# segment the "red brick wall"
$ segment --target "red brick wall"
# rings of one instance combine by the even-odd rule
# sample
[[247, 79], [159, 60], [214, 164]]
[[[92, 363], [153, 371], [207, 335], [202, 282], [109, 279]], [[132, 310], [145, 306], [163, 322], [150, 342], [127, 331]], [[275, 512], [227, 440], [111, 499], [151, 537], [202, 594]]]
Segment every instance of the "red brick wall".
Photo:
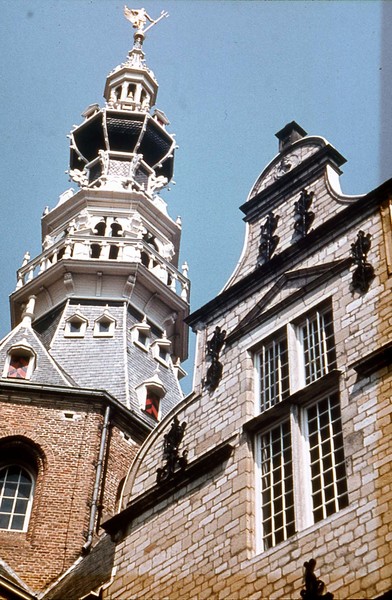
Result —
[[[27, 584], [36, 590], [41, 590], [62, 574], [79, 557], [87, 536], [91, 502], [102, 430], [104, 408], [102, 404], [50, 397], [30, 397], [26, 394], [18, 398], [0, 397], [0, 417], [2, 424], [0, 440], [0, 461], [7, 462], [7, 456], [1, 456], [1, 446], [10, 436], [30, 441], [39, 455], [39, 466], [32, 511], [27, 532], [0, 531], [0, 544], [2, 557]], [[114, 510], [119, 482], [125, 475], [137, 446], [125, 441], [115, 426], [111, 433], [107, 478], [108, 482], [104, 491], [103, 504], [110, 511]], [[64, 413], [73, 414], [73, 418], [66, 418]]]

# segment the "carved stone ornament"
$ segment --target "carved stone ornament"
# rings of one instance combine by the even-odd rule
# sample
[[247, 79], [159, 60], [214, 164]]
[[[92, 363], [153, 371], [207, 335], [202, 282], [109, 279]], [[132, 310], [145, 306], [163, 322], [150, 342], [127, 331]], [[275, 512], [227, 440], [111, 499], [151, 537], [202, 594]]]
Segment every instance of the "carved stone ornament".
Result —
[[290, 171], [300, 163], [300, 157], [293, 153], [281, 159], [280, 161], [275, 167], [271, 173], [272, 177], [276, 180], [280, 178]]
[[261, 233], [260, 238], [258, 261], [257, 261], [259, 265], [264, 263], [271, 259], [272, 256], [276, 249], [279, 242], [279, 237], [276, 235], [274, 235], [280, 217], [270, 212], [267, 217], [265, 222], [260, 229]]
[[207, 342], [206, 347], [206, 354], [208, 359], [210, 359], [211, 363], [207, 371], [206, 377], [204, 381], [204, 386], [210, 391], [214, 391], [217, 387], [221, 379], [223, 370], [223, 364], [219, 361], [219, 357], [226, 335], [226, 330], [221, 331], [220, 327], [217, 325], [212, 336]]
[[156, 480], [159, 485], [170, 479], [176, 474], [183, 471], [187, 464], [187, 450], [184, 450], [180, 456], [179, 447], [183, 439], [186, 423], [184, 422], [180, 425], [178, 418], [174, 417], [171, 427], [168, 433], [164, 435], [163, 456], [166, 463], [163, 467], [157, 469], [157, 476]]
[[357, 266], [352, 275], [352, 288], [360, 292], [364, 293], [368, 291], [370, 284], [374, 277], [374, 270], [371, 264], [367, 262], [367, 255], [371, 246], [371, 234], [365, 234], [361, 229], [358, 233], [356, 242], [351, 245], [351, 254], [353, 259], [353, 263]]
[[294, 216], [294, 227], [295, 231], [301, 238], [305, 237], [309, 230], [313, 222], [315, 216], [313, 212], [309, 210], [311, 206], [314, 196], [314, 192], [307, 192], [306, 190], [302, 190], [299, 200], [295, 203], [294, 208], [295, 209]]
[[320, 579], [319, 580], [314, 572], [316, 564], [316, 560], [312, 558], [307, 562], [304, 563], [304, 583], [305, 587], [301, 590], [300, 595], [303, 600], [317, 600], [321, 598], [325, 600], [333, 600], [333, 594], [325, 591], [325, 585]]

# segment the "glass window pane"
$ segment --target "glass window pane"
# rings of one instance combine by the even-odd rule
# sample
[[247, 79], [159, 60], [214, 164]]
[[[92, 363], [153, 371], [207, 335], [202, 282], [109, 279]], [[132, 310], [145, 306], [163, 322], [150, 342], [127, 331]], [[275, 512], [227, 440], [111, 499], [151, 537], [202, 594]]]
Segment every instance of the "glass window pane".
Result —
[[303, 349], [305, 373], [305, 383], [306, 385], [314, 381], [328, 373], [331, 369], [335, 368], [336, 361], [335, 348], [333, 329], [332, 313], [330, 309], [319, 309], [310, 313], [303, 324], [299, 329], [300, 336], [302, 341]]
[[288, 360], [287, 339], [284, 337], [277, 338], [267, 342], [264, 344], [259, 355], [260, 406], [261, 411], [266, 410], [277, 403], [285, 399], [289, 394], [289, 367]]
[[260, 439], [261, 447], [261, 465], [263, 473], [269, 472], [270, 477], [262, 476], [262, 508], [264, 549], [269, 548], [284, 540], [295, 531], [293, 487], [291, 440], [289, 433], [289, 423], [285, 423], [262, 435]]
[[27, 471], [18, 466], [10, 466], [0, 470], [2, 481], [0, 488], [0, 529], [17, 530], [23, 531], [25, 523], [29, 508], [29, 504], [32, 499], [33, 480]]
[[339, 498], [344, 497], [346, 502], [347, 492], [347, 485], [344, 455], [342, 445], [342, 433], [341, 422], [337, 408], [339, 404], [339, 397], [335, 394], [320, 401], [307, 410], [307, 416], [312, 415], [312, 421], [309, 425], [309, 429], [317, 423], [318, 435], [309, 435], [308, 439], [311, 462], [311, 475], [314, 521], [316, 522], [334, 513], [342, 507]]

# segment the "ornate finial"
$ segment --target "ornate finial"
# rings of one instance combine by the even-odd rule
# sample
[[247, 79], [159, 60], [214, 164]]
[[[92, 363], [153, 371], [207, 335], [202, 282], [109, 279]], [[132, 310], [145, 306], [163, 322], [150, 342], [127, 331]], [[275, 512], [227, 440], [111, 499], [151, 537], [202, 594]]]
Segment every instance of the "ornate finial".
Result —
[[[162, 11], [160, 16], [155, 20], [150, 17], [147, 12], [144, 8], [138, 9], [130, 9], [125, 4], [124, 9], [124, 15], [127, 20], [131, 22], [132, 26], [137, 30], [135, 34], [135, 40], [137, 35], [141, 35], [143, 37], [146, 32], [153, 26], [163, 18], [169, 16], [166, 11]], [[146, 22], [149, 21], [151, 24], [146, 28]]]

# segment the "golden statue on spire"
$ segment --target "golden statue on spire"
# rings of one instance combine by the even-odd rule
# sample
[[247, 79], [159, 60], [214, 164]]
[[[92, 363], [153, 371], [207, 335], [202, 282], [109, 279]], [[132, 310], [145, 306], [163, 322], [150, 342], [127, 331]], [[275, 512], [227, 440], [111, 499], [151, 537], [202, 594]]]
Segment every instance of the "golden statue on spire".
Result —
[[[163, 18], [169, 16], [166, 11], [162, 11], [160, 16], [155, 20], [150, 17], [147, 12], [144, 8], [138, 9], [130, 9], [125, 4], [124, 9], [124, 15], [127, 20], [131, 22], [133, 27], [144, 34], [148, 30]], [[147, 28], [146, 25], [147, 21], [151, 23]]]

